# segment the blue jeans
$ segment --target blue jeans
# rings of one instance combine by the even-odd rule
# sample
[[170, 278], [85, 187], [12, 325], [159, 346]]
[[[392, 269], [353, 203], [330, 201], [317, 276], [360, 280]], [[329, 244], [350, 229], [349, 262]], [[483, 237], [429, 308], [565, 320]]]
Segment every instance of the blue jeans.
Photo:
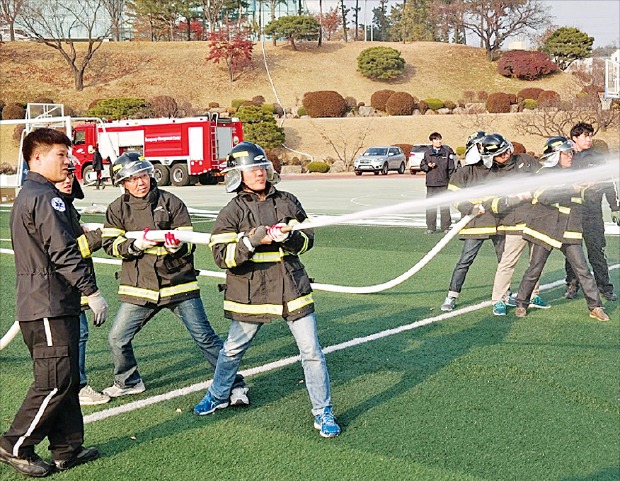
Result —
[[218, 356], [223, 344], [222, 341], [214, 331], [209, 323], [200, 297], [194, 298], [163, 306], [152, 305], [142, 306], [123, 302], [120, 306], [108, 337], [112, 353], [114, 368], [115, 383], [121, 387], [130, 387], [135, 385], [141, 380], [133, 350], [132, 341], [134, 337], [151, 318], [164, 308], [168, 308], [182, 321], [192, 337], [211, 366], [215, 368]]
[[79, 342], [79, 363], [80, 385], [80, 389], [87, 385], [87, 379], [85, 367], [86, 347], [86, 343], [88, 339], [89, 334], [89, 330], [88, 321], [85, 311], [81, 311], [79, 319], [80, 321]]
[[[468, 271], [484, 242], [490, 239], [479, 239], [465, 238], [461, 255], [454, 269], [450, 283], [448, 296], [458, 298], [465, 280]], [[501, 259], [504, 247], [505, 236], [501, 235], [496, 235], [489, 237], [494, 245], [498, 263]]]
[[[305, 380], [305, 384], [309, 394], [312, 406], [312, 413], [316, 415], [322, 413], [325, 407], [331, 406], [330, 381], [324, 356], [317, 336], [316, 319], [313, 313], [294, 321], [286, 321], [299, 349]], [[209, 388], [210, 394], [218, 400], [228, 399], [242, 358], [254, 338], [263, 324], [243, 322], [233, 320], [226, 340], [219, 356], [212, 385]]]

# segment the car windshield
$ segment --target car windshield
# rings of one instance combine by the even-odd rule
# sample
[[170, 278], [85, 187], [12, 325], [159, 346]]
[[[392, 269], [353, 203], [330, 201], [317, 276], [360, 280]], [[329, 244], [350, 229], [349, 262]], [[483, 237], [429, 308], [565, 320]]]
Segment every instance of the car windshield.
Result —
[[388, 148], [370, 148], [365, 151], [363, 155], [366, 156], [378, 156], [387, 155]]

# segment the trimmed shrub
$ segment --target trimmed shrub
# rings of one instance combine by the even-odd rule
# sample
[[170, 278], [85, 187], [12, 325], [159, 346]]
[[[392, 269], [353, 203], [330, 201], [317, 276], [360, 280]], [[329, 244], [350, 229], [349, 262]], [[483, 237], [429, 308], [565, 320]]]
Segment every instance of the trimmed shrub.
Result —
[[401, 149], [405, 155], [406, 158], [408, 158], [410, 153], [411, 149], [413, 146], [412, 144], [393, 144]]
[[260, 105], [259, 108], [266, 113], [270, 115], [273, 115], [274, 113], [274, 109], [273, 104], [262, 104], [264, 105]]
[[544, 91], [544, 89], [536, 87], [529, 87], [521, 90], [517, 93], [517, 97], [524, 99], [527, 99], [538, 100], [538, 96]]
[[472, 103], [475, 102], [476, 97], [476, 93], [473, 91], [468, 90], [463, 92], [463, 98], [464, 102], [468, 103]]
[[111, 98], [98, 101], [95, 107], [88, 110], [88, 115], [98, 117], [117, 120], [125, 118], [148, 118], [154, 116], [149, 104], [146, 100], [137, 98]]
[[16, 174], [16, 167], [13, 166], [5, 162], [4, 162], [0, 164], [0, 174], [10, 175], [15, 174]]
[[177, 117], [179, 112], [177, 102], [173, 97], [169, 96], [162, 95], [153, 97], [149, 102], [154, 113], [156, 117], [168, 118], [172, 118]]
[[404, 92], [397, 92], [390, 96], [386, 104], [386, 112], [390, 115], [399, 116], [408, 115], [412, 115], [415, 105], [415, 101], [413, 97], [410, 93]]
[[346, 104], [344, 98], [338, 93], [334, 91], [317, 91], [315, 92], [309, 92], [305, 94], [302, 103], [311, 117], [316, 118], [330, 118], [343, 117], [346, 112]]
[[513, 148], [513, 153], [518, 154], [524, 154], [527, 152], [524, 145], [518, 142], [512, 142]]
[[208, 104], [208, 108], [212, 109], [221, 107], [219, 106], [221, 105], [217, 102], [209, 102]]
[[14, 142], [18, 145], [20, 144], [21, 140], [22, 133], [25, 129], [25, 125], [16, 125], [13, 131], [12, 138]]
[[421, 114], [425, 114], [425, 113], [428, 109], [428, 105], [425, 100], [420, 100], [418, 103], [418, 108]]
[[358, 104], [355, 98], [351, 96], [347, 96], [346, 98], [345, 96], [345, 103], [348, 111], [356, 111], [357, 109]]
[[46, 97], [38, 97], [31, 101], [31, 103], [51, 104], [53, 104], [55, 103], [53, 99]]
[[456, 108], [458, 106], [455, 103], [449, 100], [448, 101], [444, 101], [444, 107], [449, 109], [452, 110]]
[[557, 92], [550, 90], [545, 90], [539, 95], [538, 102], [539, 107], [544, 108], [552, 107], [556, 107], [556, 108], [560, 106], [561, 100], [560, 96]]
[[283, 117], [285, 114], [284, 110], [281, 105], [280, 105], [277, 103], [273, 103], [272, 105], [273, 109], [273, 113], [279, 117]]
[[500, 92], [490, 94], [488, 98], [485, 105], [488, 112], [493, 113], [510, 113], [510, 97], [508, 94]]
[[509, 96], [509, 100], [511, 105], [516, 105], [518, 102], [517, 96], [514, 94], [508, 93], [510, 94], [506, 94]]
[[302, 106], [297, 109], [297, 115], [300, 117], [309, 115], [308, 114], [306, 108], [305, 108]]
[[558, 70], [557, 65], [552, 61], [548, 55], [542, 52], [532, 51], [515, 50], [504, 53], [497, 64], [497, 73], [506, 77], [513, 77], [525, 80], [535, 80], [555, 72]]
[[466, 102], [465, 99], [460, 99], [457, 101], [458, 107], [462, 108], [466, 108], [465, 107]]
[[25, 108], [19, 103], [11, 103], [2, 109], [2, 119], [5, 120], [24, 119], [26, 112]]
[[252, 102], [245, 99], [232, 99], [231, 102], [231, 106], [232, 108], [237, 109], [242, 105], [247, 102]]
[[371, 96], [371, 106], [376, 109], [385, 112], [386, 110], [386, 105], [388, 100], [390, 96], [396, 92], [393, 90], [385, 89], [374, 92]]
[[477, 97], [479, 102], [483, 102], [487, 100], [489, 95], [486, 91], [482, 90], [477, 92]]
[[326, 162], [318, 161], [311, 161], [313, 162], [309, 162], [306, 166], [306, 170], [309, 172], [314, 173], [326, 173], [329, 171], [330, 167]]
[[529, 99], [525, 99], [523, 102], [523, 108], [529, 110], [534, 110], [538, 108], [538, 102], [537, 100]]
[[256, 96], [254, 96], [251, 100], [254, 105], [261, 106], [265, 103], [265, 99], [264, 96], [260, 95]]
[[426, 98], [424, 100], [428, 108], [434, 111], [436, 111], [444, 107], [444, 104], [442, 100], [435, 98]]
[[358, 70], [365, 77], [378, 80], [391, 80], [402, 75], [405, 65], [405, 61], [398, 50], [390, 47], [372, 47], [363, 50], [357, 58]]
[[458, 146], [455, 151], [456, 155], [462, 158], [465, 154], [466, 150], [466, 147], [464, 146]]

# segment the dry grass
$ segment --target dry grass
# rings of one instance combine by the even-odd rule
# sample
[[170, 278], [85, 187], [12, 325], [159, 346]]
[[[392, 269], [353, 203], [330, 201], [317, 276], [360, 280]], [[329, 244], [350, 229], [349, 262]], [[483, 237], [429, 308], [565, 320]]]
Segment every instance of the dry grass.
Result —
[[[261, 43], [256, 45], [253, 68], [231, 84], [226, 73], [220, 66], [206, 63], [207, 46], [205, 42], [105, 43], [95, 57], [86, 75], [86, 87], [81, 93], [74, 90], [72, 76], [63, 58], [49, 47], [26, 42], [5, 43], [0, 49], [2, 97], [5, 102], [34, 100], [38, 97], [48, 97], [83, 111], [94, 99], [126, 96], [148, 98], [158, 95], [168, 95], [202, 110], [211, 102], [217, 102], [222, 106], [229, 106], [232, 99], [263, 95], [268, 103], [277, 101], [264, 67]], [[495, 64], [488, 63], [481, 48], [425, 42], [407, 44], [355, 43], [326, 42], [320, 50], [314, 43], [304, 43], [297, 52], [284, 44], [264, 44], [266, 60], [280, 101], [285, 107], [300, 105], [304, 92], [319, 90], [333, 90], [369, 105], [372, 92], [385, 88], [408, 92], [420, 98], [433, 97], [456, 101], [463, 96], [465, 90], [515, 93], [526, 86], [557, 90], [564, 96], [570, 96], [575, 88], [570, 76], [561, 73], [541, 81], [527, 82], [504, 78], [495, 72]], [[433, 129], [442, 132], [445, 141], [453, 146], [462, 145], [471, 128], [457, 116], [415, 116], [390, 118], [321, 120], [286, 120], [285, 126], [288, 146], [318, 157], [337, 156], [317, 132], [326, 131], [342, 153], [346, 140], [348, 156], [367, 127], [371, 128], [363, 146], [375, 143], [416, 143], [424, 141]], [[362, 50], [374, 45], [385, 45], [399, 49], [407, 65], [403, 79], [388, 84], [369, 80], [357, 73], [356, 58]], [[488, 116], [479, 127], [502, 132], [532, 150], [539, 150], [540, 138], [526, 139], [513, 134], [511, 116]], [[0, 132], [0, 159], [11, 159], [16, 148], [7, 146], [7, 135]], [[616, 132], [602, 137], [616, 147], [618, 142]]]

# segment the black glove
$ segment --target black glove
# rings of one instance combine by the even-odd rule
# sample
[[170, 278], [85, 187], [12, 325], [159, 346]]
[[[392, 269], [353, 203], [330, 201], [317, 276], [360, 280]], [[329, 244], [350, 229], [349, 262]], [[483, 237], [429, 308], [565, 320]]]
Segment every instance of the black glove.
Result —
[[267, 227], [262, 225], [250, 232], [248, 239], [251, 245], [255, 248], [260, 245], [262, 240], [267, 234]]

